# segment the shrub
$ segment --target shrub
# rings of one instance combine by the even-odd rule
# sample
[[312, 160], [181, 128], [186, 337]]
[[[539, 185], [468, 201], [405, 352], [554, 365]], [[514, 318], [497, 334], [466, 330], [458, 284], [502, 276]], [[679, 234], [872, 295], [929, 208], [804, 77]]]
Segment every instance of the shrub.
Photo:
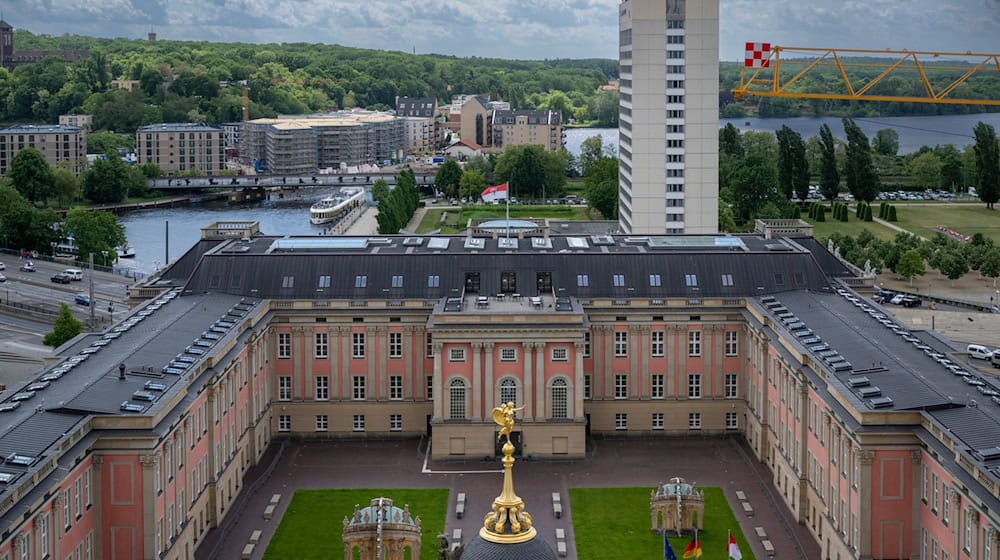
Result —
[[895, 205], [889, 205], [887, 213], [887, 221], [892, 222], [897, 222], [897, 214]]

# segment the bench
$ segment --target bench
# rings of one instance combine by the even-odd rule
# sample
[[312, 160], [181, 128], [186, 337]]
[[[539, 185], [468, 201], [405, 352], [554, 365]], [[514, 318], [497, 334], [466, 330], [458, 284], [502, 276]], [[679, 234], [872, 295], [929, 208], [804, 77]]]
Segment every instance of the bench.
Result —
[[274, 513], [275, 507], [274, 505], [270, 504], [265, 507], [265, 508], [263, 516], [265, 520], [269, 520], [272, 519]]
[[765, 540], [768, 538], [766, 533], [765, 528], [757, 526], [759, 527], [755, 527], [755, 531], [758, 538]]
[[739, 501], [747, 501], [746, 494], [742, 491], [736, 491], [736, 497], [737, 497]]
[[280, 501], [281, 495], [279, 494], [273, 494], [269, 503], [275, 505], [277, 505]]
[[553, 506], [553, 510], [554, 514], [557, 519], [561, 518], [562, 510], [562, 508], [561, 503], [554, 503]]
[[255, 544], [259, 543], [260, 539], [262, 535], [262, 531], [260, 530], [254, 530], [251, 535], [249, 541], [250, 543]]
[[462, 540], [462, 530], [458, 528], [454, 529], [453, 530], [452, 535], [452, 539], [453, 543], [458, 543], [460, 544]]
[[741, 502], [742, 508], [744, 512], [748, 517], [753, 517], [754, 513], [753, 509], [749, 502]]
[[761, 542], [767, 556], [770, 557], [775, 557], [775, 550], [771, 541], [765, 539]]
[[557, 541], [557, 554], [561, 557], [567, 557], [567, 546], [565, 541]]
[[253, 543], [249, 543], [242, 549], [241, 560], [251, 560], [252, 556], [255, 546]]
[[562, 528], [556, 528], [555, 531], [556, 536], [556, 540], [559, 541], [565, 540], [565, 530]]

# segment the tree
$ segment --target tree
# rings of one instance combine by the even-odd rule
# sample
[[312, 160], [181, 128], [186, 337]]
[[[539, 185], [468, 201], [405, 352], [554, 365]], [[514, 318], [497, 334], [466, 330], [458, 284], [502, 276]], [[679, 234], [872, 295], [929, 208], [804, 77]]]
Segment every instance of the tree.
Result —
[[83, 193], [86, 198], [96, 203], [115, 203], [123, 201], [127, 196], [130, 184], [129, 173], [129, 167], [115, 154], [108, 154], [105, 159], [97, 159], [86, 174], [84, 180]]
[[585, 187], [585, 195], [590, 208], [597, 211], [607, 220], [616, 220], [618, 216], [618, 204], [619, 200], [618, 185], [619, 161], [616, 157], [603, 156], [590, 166], [584, 181]]
[[902, 276], [908, 279], [911, 285], [914, 276], [922, 276], [927, 272], [923, 258], [918, 251], [912, 249], [902, 254], [895, 266], [895, 271]]
[[453, 198], [459, 196], [459, 184], [462, 174], [462, 170], [458, 163], [453, 160], [448, 160], [443, 163], [435, 175], [435, 188], [447, 196]]
[[997, 278], [1000, 277], [1000, 249], [996, 248], [990, 248], [984, 255], [979, 267], [979, 271], [982, 276], [993, 279], [993, 287], [996, 288], [997, 284]]
[[599, 135], [594, 135], [584, 140], [581, 144], [580, 154], [578, 159], [581, 175], [587, 176], [589, 167], [606, 155], [603, 143], [603, 138]]
[[58, 239], [53, 226], [58, 221], [58, 215], [51, 209], [40, 209], [32, 204], [13, 188], [8, 186], [0, 186], [0, 218], [0, 246], [29, 250], [34, 250], [45, 253], [51, 250], [51, 244]]
[[475, 170], [480, 172], [486, 180], [487, 184], [491, 184], [493, 180], [493, 165], [489, 157], [481, 155], [477, 155], [467, 160], [464, 167], [464, 171]]
[[880, 190], [879, 178], [872, 161], [872, 152], [867, 138], [851, 118], [844, 118], [843, 123], [848, 142], [847, 149], [847, 158], [845, 164], [845, 174], [848, 190], [856, 199], [869, 202], [875, 199]]
[[938, 265], [939, 271], [952, 281], [960, 278], [969, 271], [968, 263], [964, 256], [956, 252], [946, 252], [940, 257]]
[[464, 171], [460, 180], [460, 193], [463, 198], [467, 197], [471, 200], [477, 200], [486, 186], [486, 180], [480, 171], [473, 169]]
[[892, 129], [880, 129], [876, 134], [873, 140], [873, 149], [877, 154], [887, 156], [896, 156], [899, 149], [899, 136], [896, 130]]
[[497, 160], [494, 169], [496, 180], [502, 182], [507, 182], [511, 190], [511, 195], [526, 198], [542, 198], [547, 178], [543, 147], [536, 145], [509, 146]]
[[388, 183], [383, 179], [378, 179], [372, 184], [371, 191], [372, 198], [377, 204], [388, 199], [389, 192]]
[[801, 135], [785, 125], [776, 134], [779, 146], [778, 157], [778, 170], [779, 184], [786, 198], [790, 200], [794, 195], [800, 200], [806, 200], [808, 194], [809, 180], [810, 176], [808, 162], [806, 158], [806, 148]]
[[81, 258], [85, 258], [92, 253], [96, 263], [109, 267], [117, 258], [115, 248], [124, 244], [125, 240], [125, 233], [124, 226], [119, 223], [115, 215], [109, 212], [97, 211], [77, 207], [68, 211], [63, 227], [65, 232], [72, 235]]
[[936, 188], [941, 184], [942, 178], [942, 163], [940, 157], [932, 151], [928, 151], [920, 154], [913, 158], [909, 165], [909, 171], [912, 179], [915, 185], [927, 188]]
[[820, 129], [820, 134], [819, 138], [820, 144], [821, 163], [820, 182], [819, 189], [822, 196], [827, 200], [831, 201], [835, 199], [839, 193], [840, 174], [839, 174], [836, 156], [836, 147], [832, 132], [828, 125], [824, 124]]
[[777, 173], [772, 162], [759, 155], [748, 155], [741, 170], [736, 174], [733, 192], [733, 200], [735, 213], [739, 222], [745, 223], [756, 217], [758, 212], [774, 197], [777, 191]]
[[991, 125], [980, 122], [974, 127], [975, 143], [974, 148], [975, 154], [976, 188], [980, 200], [986, 203], [987, 208], [992, 209], [1000, 197], [1000, 151], [995, 130]]
[[60, 308], [53, 326], [53, 330], [44, 336], [43, 343], [54, 348], [60, 346], [81, 333], [83, 329], [83, 323], [73, 317], [69, 308], [65, 303], [61, 303]]
[[81, 185], [80, 178], [67, 169], [62, 167], [58, 167], [52, 170], [53, 190], [54, 194], [58, 201], [60, 206], [66, 207], [78, 200], [81, 194]]
[[7, 174], [13, 187], [29, 201], [33, 203], [43, 202], [54, 195], [53, 177], [51, 168], [43, 155], [37, 150], [33, 148], [27, 148], [19, 150], [11, 161], [10, 168]]
[[744, 154], [741, 132], [731, 123], [727, 123], [725, 127], [720, 130], [719, 135], [720, 153], [726, 154], [742, 158]]

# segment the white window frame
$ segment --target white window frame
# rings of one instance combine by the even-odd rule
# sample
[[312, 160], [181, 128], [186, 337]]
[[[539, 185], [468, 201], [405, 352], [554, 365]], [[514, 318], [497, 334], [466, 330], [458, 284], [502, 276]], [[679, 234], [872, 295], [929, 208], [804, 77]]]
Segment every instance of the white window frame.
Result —
[[586, 358], [591, 356], [591, 333], [588, 331], [584, 333], [584, 341], [583, 356]]
[[615, 430], [628, 430], [628, 417], [627, 413], [615, 413]]
[[500, 347], [500, 362], [517, 362], [517, 348], [508, 346], [509, 347]]
[[614, 347], [615, 357], [628, 357], [628, 331], [614, 331]]
[[291, 415], [279, 415], [278, 420], [278, 432], [287, 432], [291, 431]]
[[449, 348], [448, 359], [449, 363], [457, 363], [466, 361], [466, 355], [465, 348], [457, 347]]
[[735, 412], [726, 412], [725, 421], [725, 428], [728, 430], [738, 430], [738, 414]]
[[389, 430], [392, 432], [398, 432], [402, 431], [402, 414], [394, 413], [390, 415], [390, 423]]
[[291, 333], [278, 333], [277, 337], [278, 337], [277, 357], [280, 359], [291, 359]]
[[725, 332], [725, 357], [734, 357], [738, 356], [738, 350], [739, 344], [738, 331], [730, 330]]
[[395, 401], [399, 401], [403, 399], [403, 377], [400, 375], [389, 375], [389, 399]]
[[690, 373], [688, 376], [688, 399], [698, 399], [702, 398], [702, 373]]
[[665, 375], [663, 374], [651, 374], [651, 399], [664, 399], [665, 397], [664, 385]]
[[292, 377], [283, 375], [278, 377], [278, 401], [292, 401], [293, 389]]
[[352, 418], [352, 432], [366, 432], [366, 426], [365, 415], [361, 414], [354, 414]]
[[453, 420], [461, 420], [467, 418], [467, 393], [465, 381], [457, 377], [449, 383], [449, 418]]
[[663, 357], [665, 349], [665, 331], [655, 330], [651, 332], [651, 341], [650, 348], [652, 357]]
[[623, 400], [628, 398], [628, 374], [614, 374], [615, 388], [615, 400]]
[[551, 361], [556, 362], [564, 362], [568, 361], [568, 349], [565, 347], [555, 347], [551, 349]]
[[366, 341], [364, 332], [354, 332], [352, 335], [352, 359], [364, 359], [366, 354]]
[[315, 376], [314, 379], [315, 400], [320, 401], [324, 401], [329, 400], [329, 376]]
[[700, 330], [692, 330], [688, 332], [688, 357], [702, 357], [702, 334]]
[[514, 378], [506, 377], [500, 381], [499, 387], [500, 399], [501, 403], [513, 402], [516, 406], [519, 402], [518, 398], [519, 394], [517, 382]]
[[352, 378], [352, 400], [357, 401], [361, 401], [366, 400], [366, 376], [362, 375], [354, 375]]
[[725, 398], [730, 399], [734, 399], [738, 398], [738, 373], [726, 373], [724, 376], [724, 382]]
[[401, 332], [391, 332], [388, 334], [389, 340], [389, 359], [401, 359], [403, 356], [403, 337]]
[[327, 332], [316, 332], [314, 335], [314, 357], [318, 359], [327, 359], [329, 356], [329, 337]]
[[560, 377], [552, 381], [551, 392], [551, 417], [555, 419], [565, 419], [569, 418], [568, 385], [565, 380]]
[[329, 427], [329, 420], [328, 415], [323, 414], [321, 415], [315, 415], [315, 432], [327, 432]]
[[702, 420], [700, 412], [690, 412], [689, 415], [689, 424], [688, 426], [689, 430], [700, 430], [702, 426]]
[[651, 429], [658, 431], [664, 430], [664, 413], [660, 412], [655, 412], [651, 414]]
[[584, 399], [588, 400], [592, 398], [592, 375], [584, 375]]

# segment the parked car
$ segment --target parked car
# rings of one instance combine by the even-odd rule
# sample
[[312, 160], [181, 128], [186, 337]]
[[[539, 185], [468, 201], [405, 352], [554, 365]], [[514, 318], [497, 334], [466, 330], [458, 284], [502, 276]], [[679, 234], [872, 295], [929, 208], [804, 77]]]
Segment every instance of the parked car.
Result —
[[967, 354], [970, 359], [991, 360], [992, 352], [984, 346], [976, 344], [971, 344], [967, 346]]
[[54, 283], [68, 284], [72, 282], [72, 280], [70, 276], [64, 273], [58, 273], [51, 277], [51, 281]]
[[89, 307], [91, 304], [91, 300], [89, 296], [85, 294], [77, 294], [74, 299], [75, 303]]
[[2, 262], [0, 262], [0, 271], [6, 270], [6, 267], [4, 263]]
[[7, 280], [6, 276], [1, 273], [0, 274], [0, 282], [4, 282]]
[[21, 266], [19, 270], [25, 272], [34, 272], [37, 270], [33, 262], [29, 261], [22, 265]]
[[889, 301], [889, 303], [896, 305], [901, 305], [905, 296], [901, 294], [896, 294], [896, 295], [892, 297]]
[[909, 308], [916, 307], [920, 307], [923, 301], [919, 298], [914, 296], [904, 296], [901, 305]]

